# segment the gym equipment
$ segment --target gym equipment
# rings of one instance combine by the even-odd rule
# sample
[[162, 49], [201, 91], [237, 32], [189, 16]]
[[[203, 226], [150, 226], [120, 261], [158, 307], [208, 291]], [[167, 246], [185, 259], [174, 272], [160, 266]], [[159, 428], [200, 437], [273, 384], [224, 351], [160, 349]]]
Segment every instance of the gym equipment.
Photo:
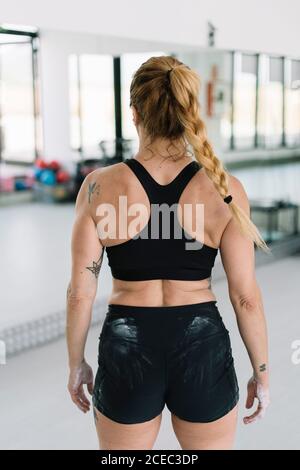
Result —
[[56, 183], [56, 176], [54, 172], [54, 171], [46, 169], [47, 170], [44, 170], [40, 176], [40, 182], [48, 186], [54, 186]]
[[54, 160], [52, 160], [47, 166], [47, 168], [52, 170], [54, 171], [58, 171], [61, 167], [60, 163], [58, 161]]
[[46, 169], [48, 166], [46, 162], [42, 159], [37, 159], [35, 162], [35, 167], [42, 169]]
[[18, 191], [27, 190], [28, 188], [27, 184], [26, 183], [25, 178], [16, 178], [15, 181], [15, 190]]
[[57, 183], [64, 183], [70, 180], [71, 176], [70, 175], [67, 171], [63, 170], [59, 170], [56, 174], [56, 177]]
[[33, 171], [34, 172], [34, 176], [37, 181], [40, 181], [40, 178], [44, 170], [43, 169], [39, 167], [35, 167]]
[[0, 192], [13, 192], [15, 187], [15, 183], [14, 178], [10, 176], [5, 176], [7, 177], [0, 177]]

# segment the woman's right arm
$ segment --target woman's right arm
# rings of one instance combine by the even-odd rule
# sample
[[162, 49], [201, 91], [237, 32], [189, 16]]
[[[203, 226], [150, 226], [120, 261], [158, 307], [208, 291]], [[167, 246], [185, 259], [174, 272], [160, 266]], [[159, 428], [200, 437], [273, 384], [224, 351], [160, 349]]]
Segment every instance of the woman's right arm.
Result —
[[[253, 374], [248, 383], [248, 393], [246, 405], [247, 410], [253, 406], [255, 397], [259, 401], [257, 410], [251, 415], [244, 418], [244, 424], [251, 423], [264, 416], [266, 408], [269, 404], [269, 372], [268, 349], [267, 329], [261, 292], [256, 279], [255, 270], [255, 254], [254, 243], [246, 236], [241, 233], [237, 221], [232, 217], [228, 223], [222, 235], [220, 246], [220, 253], [225, 272], [227, 276], [229, 296], [236, 315], [239, 331], [248, 353], [253, 370]], [[233, 201], [250, 216], [250, 207], [248, 198], [242, 184], [237, 178], [230, 175], [230, 193], [233, 197]]]
[[90, 394], [92, 394], [93, 384], [93, 373], [91, 367], [86, 363], [84, 351], [92, 316], [92, 310], [98, 287], [98, 277], [100, 272], [103, 254], [103, 247], [99, 238], [94, 220], [92, 216], [91, 202], [97, 199], [97, 195], [90, 189], [96, 187], [97, 175], [100, 170], [96, 170], [87, 176], [82, 184], [76, 200], [75, 211], [75, 218], [72, 231], [71, 251], [72, 257], [72, 265], [70, 281], [67, 291], [67, 311], [66, 334], [70, 372], [68, 388], [73, 401], [84, 413], [90, 409], [90, 403], [85, 394], [84, 387], [85, 383]]

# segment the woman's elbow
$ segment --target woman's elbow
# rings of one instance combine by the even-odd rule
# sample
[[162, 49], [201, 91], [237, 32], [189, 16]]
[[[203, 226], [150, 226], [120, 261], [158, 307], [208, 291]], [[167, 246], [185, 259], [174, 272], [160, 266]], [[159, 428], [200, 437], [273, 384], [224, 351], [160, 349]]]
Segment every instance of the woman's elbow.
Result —
[[229, 292], [230, 299], [232, 304], [234, 308], [237, 313], [246, 313], [253, 314], [261, 312], [262, 304], [261, 297], [259, 288], [255, 290], [247, 293], [243, 292], [242, 293], [234, 292]]
[[84, 303], [93, 303], [95, 299], [97, 290], [96, 288], [74, 287], [73, 288], [70, 282], [69, 285], [67, 289], [67, 301], [69, 304], [76, 305]]

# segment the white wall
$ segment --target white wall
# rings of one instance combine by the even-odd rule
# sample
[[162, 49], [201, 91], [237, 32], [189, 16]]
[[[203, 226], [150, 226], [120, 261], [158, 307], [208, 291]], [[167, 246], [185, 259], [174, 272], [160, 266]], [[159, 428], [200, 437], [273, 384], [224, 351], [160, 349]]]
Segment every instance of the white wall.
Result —
[[86, 0], [82, 3], [71, 0], [23, 0], [1, 1], [1, 22], [29, 25], [35, 25], [43, 29], [72, 31], [101, 34], [120, 37], [173, 42], [189, 45], [207, 46], [207, 19], [217, 27], [217, 48], [240, 48], [246, 50], [258, 50], [283, 54], [300, 55], [300, 37], [299, 28], [300, 6], [299, 0], [251, 0], [246, 1], [236, 0], [184, 0], [154, 0], [150, 1], [132, 0], [111, 0], [107, 2], [96, 0]]

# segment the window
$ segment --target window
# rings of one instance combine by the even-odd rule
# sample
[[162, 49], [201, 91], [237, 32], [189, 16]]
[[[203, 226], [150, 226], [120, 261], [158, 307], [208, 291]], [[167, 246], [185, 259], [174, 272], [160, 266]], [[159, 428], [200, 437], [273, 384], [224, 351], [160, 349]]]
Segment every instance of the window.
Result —
[[285, 133], [285, 142], [287, 146], [293, 147], [300, 146], [300, 60], [296, 60], [286, 59], [285, 76], [286, 76], [285, 85], [285, 102], [284, 111]]
[[240, 53], [235, 53], [233, 59], [233, 112], [232, 133], [233, 147], [237, 149], [246, 149], [255, 147], [256, 123], [256, 104], [257, 82], [257, 55], [244, 54]]
[[283, 71], [283, 58], [271, 57], [264, 55], [260, 55], [259, 78], [258, 112], [258, 123], [257, 127], [258, 139], [258, 144], [268, 148], [274, 148], [281, 146], [283, 142]]
[[33, 33], [26, 36], [25, 32], [18, 34], [16, 30], [12, 33], [4, 32], [3, 28], [0, 34], [0, 153], [0, 159], [9, 162], [32, 163], [36, 156], [41, 145], [41, 127], [37, 87], [36, 83], [37, 57], [37, 37]]
[[110, 55], [98, 55], [94, 54], [88, 55], [83, 55], [77, 56], [72, 54], [69, 58], [70, 100], [70, 109], [71, 147], [83, 153], [86, 157], [91, 158], [98, 157], [102, 155], [99, 145], [102, 140], [111, 141], [115, 139], [114, 85], [113, 66], [113, 57]]
[[79, 57], [73, 53], [69, 58], [69, 95], [70, 117], [70, 144], [72, 149], [81, 151], [82, 140], [81, 131], [81, 124], [80, 101], [80, 96], [79, 65]]
[[224, 151], [228, 149], [228, 135], [230, 135], [230, 142], [229, 149], [243, 150], [257, 148], [273, 149], [283, 147], [300, 147], [300, 60], [266, 55], [267, 54], [246, 54], [236, 51], [232, 51], [232, 71], [231, 78], [232, 82], [231, 105], [231, 124], [228, 117], [221, 122], [221, 132]]
[[221, 144], [224, 151], [230, 150], [231, 143], [232, 137], [232, 110], [233, 112], [232, 104], [233, 84], [230, 78], [232, 75], [233, 59], [231, 51], [226, 51], [222, 53], [223, 67], [225, 80], [217, 79], [217, 84], [220, 83], [221, 89], [216, 91], [214, 95], [219, 98], [220, 105], [216, 116], [220, 118], [220, 122]]

